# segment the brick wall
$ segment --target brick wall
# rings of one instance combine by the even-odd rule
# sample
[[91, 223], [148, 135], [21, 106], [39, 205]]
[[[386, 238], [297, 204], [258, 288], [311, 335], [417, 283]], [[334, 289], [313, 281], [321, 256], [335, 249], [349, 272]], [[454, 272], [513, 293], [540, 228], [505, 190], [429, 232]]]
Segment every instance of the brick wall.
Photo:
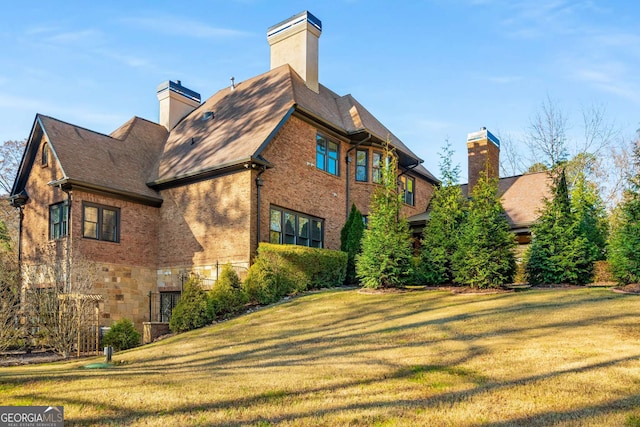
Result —
[[180, 273], [196, 271], [205, 277], [212, 277], [217, 263], [248, 264], [250, 257], [252, 220], [250, 215], [254, 193], [251, 188], [255, 186], [252, 170], [243, 170], [204, 181], [161, 191], [164, 201], [160, 211], [158, 273], [158, 285], [162, 287], [178, 286]]
[[[261, 207], [261, 241], [269, 241], [269, 207], [273, 205], [325, 219], [325, 247], [332, 249], [340, 249], [340, 232], [346, 220], [347, 210], [346, 185], [347, 167], [345, 155], [350, 146], [347, 141], [333, 140], [340, 143], [339, 164], [340, 176], [332, 175], [316, 168], [316, 136], [318, 128], [293, 115], [265, 150], [263, 156], [276, 166], [262, 174], [264, 182]], [[350, 192], [349, 209], [351, 203], [355, 203], [362, 213], [367, 215], [370, 197], [377, 184], [355, 182], [355, 161], [348, 169]], [[403, 215], [410, 216], [425, 211], [433, 190], [431, 184], [413, 174], [408, 175], [416, 178], [415, 206], [403, 205]], [[351, 155], [355, 160], [355, 152], [351, 151]], [[320, 131], [325, 135], [331, 137], [329, 133]], [[369, 158], [371, 163], [371, 152]]]
[[467, 143], [468, 153], [468, 169], [469, 195], [481, 176], [495, 178], [499, 178], [499, 148], [492, 142], [485, 138], [484, 139]]
[[33, 261], [37, 255], [38, 249], [49, 243], [49, 205], [67, 200], [66, 194], [56, 187], [52, 187], [46, 184], [62, 178], [63, 174], [53, 155], [49, 153], [49, 162], [46, 167], [41, 164], [43, 140], [41, 140], [34, 164], [25, 187], [30, 199], [24, 207], [24, 216], [22, 238], [22, 254], [24, 262]]

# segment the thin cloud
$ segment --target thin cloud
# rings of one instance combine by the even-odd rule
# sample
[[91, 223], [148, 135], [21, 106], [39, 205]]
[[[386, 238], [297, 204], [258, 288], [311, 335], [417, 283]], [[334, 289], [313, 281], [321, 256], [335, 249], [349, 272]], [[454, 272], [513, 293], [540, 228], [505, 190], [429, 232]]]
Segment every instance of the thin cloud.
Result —
[[64, 32], [46, 37], [45, 40], [51, 43], [60, 44], [74, 44], [79, 42], [84, 43], [91, 42], [95, 42], [103, 39], [103, 34], [99, 31], [91, 29], [87, 29], [85, 30]]
[[564, 0], [556, 0], [536, 1], [525, 0], [509, 3], [510, 17], [502, 20], [502, 24], [507, 28], [512, 37], [532, 39], [561, 34], [565, 36], [582, 32], [583, 30], [577, 22], [579, 22], [578, 16], [580, 12], [592, 8], [588, 3]]
[[132, 68], [143, 69], [157, 69], [156, 65], [148, 59], [141, 56], [135, 55], [124, 54], [106, 49], [102, 49], [97, 52], [106, 57]]
[[150, 18], [146, 17], [140, 18], [127, 18], [122, 20], [123, 23], [150, 31], [162, 34], [195, 38], [215, 39], [220, 38], [231, 38], [244, 37], [250, 34], [245, 32], [231, 29], [211, 26], [195, 20], [191, 20], [173, 16], [159, 16]]
[[622, 63], [610, 62], [608, 63], [601, 63], [595, 66], [584, 66], [580, 68], [574, 68], [573, 74], [576, 78], [601, 90], [617, 96], [640, 104], [640, 82], [632, 78], [630, 73]]
[[509, 84], [519, 82], [523, 80], [523, 76], [488, 76], [484, 78], [489, 82], [497, 84]]

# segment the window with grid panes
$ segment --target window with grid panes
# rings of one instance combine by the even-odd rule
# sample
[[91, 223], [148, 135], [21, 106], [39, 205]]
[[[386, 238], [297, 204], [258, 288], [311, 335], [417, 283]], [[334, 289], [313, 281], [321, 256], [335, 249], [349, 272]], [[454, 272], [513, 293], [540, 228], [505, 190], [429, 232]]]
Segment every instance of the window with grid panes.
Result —
[[316, 168], [337, 176], [339, 175], [339, 165], [338, 161], [339, 157], [339, 145], [335, 142], [329, 140], [320, 134], [317, 134], [316, 139]]
[[84, 203], [83, 208], [83, 237], [91, 239], [113, 242], [119, 242], [120, 214], [120, 209], [116, 208]]
[[322, 248], [324, 239], [323, 220], [300, 213], [287, 210], [282, 208], [272, 207], [270, 214], [270, 243], [281, 244], [290, 244]]
[[361, 182], [368, 182], [368, 150], [356, 150], [356, 175], [355, 180]]

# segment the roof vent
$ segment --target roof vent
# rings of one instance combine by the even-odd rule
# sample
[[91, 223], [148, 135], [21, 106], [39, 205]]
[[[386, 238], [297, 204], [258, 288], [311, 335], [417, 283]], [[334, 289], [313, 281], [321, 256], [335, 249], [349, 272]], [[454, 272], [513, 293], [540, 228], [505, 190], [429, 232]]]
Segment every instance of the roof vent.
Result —
[[214, 118], [214, 112], [212, 111], [204, 111], [202, 115], [202, 121], [206, 121], [210, 120]]

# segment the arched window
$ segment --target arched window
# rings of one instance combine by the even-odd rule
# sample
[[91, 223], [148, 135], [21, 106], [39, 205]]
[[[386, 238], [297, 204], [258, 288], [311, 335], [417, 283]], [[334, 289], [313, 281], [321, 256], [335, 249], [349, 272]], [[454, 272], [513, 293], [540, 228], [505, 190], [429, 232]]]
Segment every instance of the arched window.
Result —
[[49, 154], [49, 147], [47, 142], [46, 141], [43, 145], [42, 150], [42, 155], [41, 162], [42, 166], [48, 166]]

